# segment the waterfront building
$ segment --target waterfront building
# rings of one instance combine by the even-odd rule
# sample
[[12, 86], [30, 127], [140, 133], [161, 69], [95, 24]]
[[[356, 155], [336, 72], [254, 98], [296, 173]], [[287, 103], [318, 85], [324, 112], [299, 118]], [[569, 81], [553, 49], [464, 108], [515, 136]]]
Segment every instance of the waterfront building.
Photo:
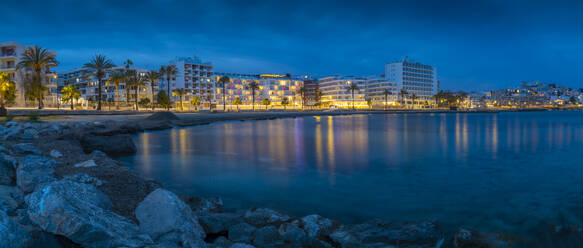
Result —
[[[396, 82], [392, 82], [388, 80], [383, 76], [374, 76], [370, 77], [367, 77], [365, 83], [365, 98], [372, 102], [373, 106], [379, 105], [383, 106], [388, 105], [396, 105], [398, 98], [398, 91]], [[385, 99], [385, 90], [389, 93]]]
[[368, 106], [365, 98], [366, 92], [366, 85], [367, 79], [362, 77], [346, 76], [335, 75], [322, 78], [319, 79], [319, 89], [322, 94], [321, 104], [326, 107], [352, 108], [353, 101], [352, 97], [352, 93], [346, 89], [351, 85], [357, 85], [359, 89], [354, 92], [354, 108], [367, 108]]
[[305, 92], [304, 95], [306, 103], [306, 105], [314, 105], [318, 104], [320, 100], [320, 96], [319, 83], [317, 79], [304, 79], [303, 83]]
[[[264, 99], [269, 99], [272, 105], [281, 105], [282, 98], [287, 98], [290, 106], [297, 106], [301, 105], [301, 100], [298, 91], [303, 85], [303, 80], [299, 77], [292, 77], [291, 75], [269, 74], [251, 75], [253, 74], [224, 73], [214, 73], [213, 81], [215, 84], [215, 102], [222, 105], [223, 99], [223, 94], [225, 94], [226, 100], [228, 105], [232, 103], [237, 97], [246, 105], [251, 104], [253, 99], [252, 92], [249, 88], [250, 82], [255, 82], [259, 85], [259, 89], [255, 93], [255, 104], [259, 104]], [[228, 76], [230, 80], [224, 92], [222, 88], [216, 84], [221, 76]]]
[[[15, 106], [22, 107], [26, 105], [25, 94], [25, 84], [30, 83], [30, 76], [32, 75], [32, 71], [17, 70], [16, 66], [20, 62], [20, 58], [24, 55], [25, 51], [30, 48], [34, 48], [34, 45], [26, 45], [13, 41], [0, 42], [0, 71], [3, 71], [9, 74], [11, 78], [16, 84], [16, 93]], [[45, 77], [42, 80], [42, 84], [47, 88], [47, 92], [44, 93], [43, 103], [47, 106], [53, 106], [57, 104], [57, 74], [52, 70], [55, 68], [48, 68], [43, 72]], [[48, 50], [51, 56], [56, 56], [56, 52], [53, 50]], [[34, 100], [30, 103], [34, 106]]]
[[398, 62], [388, 63], [385, 66], [385, 76], [387, 81], [396, 83], [397, 92], [403, 90], [407, 91], [409, 97], [414, 95], [421, 101], [430, 101], [434, 95], [438, 93], [438, 84], [436, 68], [432, 66], [410, 61], [406, 56], [402, 61]]
[[[174, 60], [170, 62], [170, 64], [176, 66], [177, 70], [176, 77], [171, 79], [170, 90], [169, 94], [174, 102], [179, 100], [179, 96], [173, 96], [172, 91], [176, 89], [186, 89], [187, 95], [183, 96], [183, 101], [187, 102], [194, 96], [203, 97], [209, 95], [214, 98], [213, 93], [214, 84], [213, 80], [213, 74], [214, 68], [211, 62], [203, 62], [200, 58], [195, 56], [196, 57], [178, 57]], [[166, 90], [167, 88], [167, 81], [164, 76], [160, 88]]]

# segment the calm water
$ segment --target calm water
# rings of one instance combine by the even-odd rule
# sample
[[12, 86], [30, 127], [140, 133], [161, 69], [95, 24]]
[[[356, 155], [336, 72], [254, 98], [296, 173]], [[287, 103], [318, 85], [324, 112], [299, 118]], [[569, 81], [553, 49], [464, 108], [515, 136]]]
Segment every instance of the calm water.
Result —
[[583, 112], [529, 112], [531, 113], [363, 115], [328, 117], [311, 117], [262, 121], [230, 122], [195, 127], [137, 134], [138, 154], [121, 160], [140, 173], [163, 182], [167, 187], [180, 193], [207, 196], [222, 196], [229, 208], [260, 206], [270, 207], [298, 216], [317, 213], [346, 222], [359, 222], [375, 217], [401, 220], [436, 219], [448, 230], [461, 226], [472, 227], [485, 231], [502, 231], [520, 234], [529, 233], [542, 223], [582, 225], [583, 209]]

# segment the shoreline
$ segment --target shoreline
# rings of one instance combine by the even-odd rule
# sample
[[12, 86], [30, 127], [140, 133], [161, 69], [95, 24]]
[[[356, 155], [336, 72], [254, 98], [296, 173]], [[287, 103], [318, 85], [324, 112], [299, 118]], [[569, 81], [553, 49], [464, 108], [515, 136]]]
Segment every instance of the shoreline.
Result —
[[[174, 114], [166, 112], [158, 112], [152, 116], [134, 115], [123, 118], [83, 118], [37, 122], [11, 121], [1, 128], [3, 141], [0, 152], [14, 159], [14, 179], [6, 186], [15, 192], [22, 192], [21, 202], [6, 213], [15, 212], [14, 220], [20, 225], [19, 219], [33, 219], [26, 222], [28, 233], [35, 233], [49, 240], [64, 236], [58, 243], [67, 242], [92, 247], [100, 247], [82, 235], [89, 230], [76, 230], [77, 236], [42, 224], [49, 220], [42, 219], [32, 208], [41, 201], [29, 200], [44, 196], [48, 187], [57, 187], [59, 183], [79, 183], [81, 188], [88, 184], [104, 194], [111, 200], [109, 210], [105, 209], [106, 216], [112, 214], [120, 216], [124, 223], [141, 230], [148, 220], [140, 214], [147, 204], [158, 206], [154, 210], [169, 207], [159, 200], [148, 202], [149, 198], [172, 197], [178, 206], [187, 205], [194, 216], [189, 223], [174, 224], [166, 231], [184, 234], [185, 228], [198, 234], [196, 238], [174, 237], [172, 243], [195, 242], [197, 247], [352, 247], [408, 244], [402, 247], [468, 247], [460, 244], [479, 244], [483, 247], [494, 247], [498, 244], [511, 245], [519, 238], [497, 233], [484, 233], [460, 227], [456, 233], [444, 233], [436, 221], [431, 220], [408, 222], [373, 220], [360, 224], [343, 224], [316, 214], [302, 217], [292, 217], [266, 208], [240, 209], [234, 212], [223, 212], [222, 200], [218, 198], [202, 198], [191, 196], [180, 199], [170, 192], [160, 183], [138, 175], [115, 160], [115, 156], [135, 154], [135, 145], [129, 135], [149, 130], [159, 130], [200, 125], [223, 121], [263, 120], [307, 116], [330, 116], [369, 113], [365, 112], [333, 112], [247, 113]], [[46, 178], [45, 167], [29, 171], [22, 167], [32, 156], [40, 157], [46, 161], [54, 160], [50, 178]], [[124, 243], [128, 235], [144, 235], [143, 230], [121, 237], [115, 233], [99, 230], [107, 233], [106, 237]], [[141, 244], [161, 244], [167, 241], [148, 232], [150, 239], [135, 241]], [[77, 216], [53, 216], [51, 221], [60, 220], [60, 224], [83, 219]], [[20, 179], [23, 175], [34, 178], [27, 187]], [[171, 216], [189, 215], [189, 211], [181, 210]], [[55, 195], [75, 204], [82, 204], [65, 196]], [[96, 230], [100, 227], [85, 223]], [[250, 246], [235, 246], [238, 242]], [[110, 219], [101, 220], [108, 223]], [[0, 214], [3, 209], [0, 203]]]

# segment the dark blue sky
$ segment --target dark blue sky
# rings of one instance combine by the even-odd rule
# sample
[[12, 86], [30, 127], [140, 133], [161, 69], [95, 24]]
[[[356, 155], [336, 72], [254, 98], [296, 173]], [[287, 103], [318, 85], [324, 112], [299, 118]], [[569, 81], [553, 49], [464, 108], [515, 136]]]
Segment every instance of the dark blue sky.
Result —
[[57, 51], [61, 65], [58, 71], [79, 67], [96, 53], [103, 53], [119, 63], [129, 57], [139, 66], [153, 69], [177, 56], [199, 56], [214, 63], [216, 72], [311, 74], [321, 76], [330, 74], [363, 75], [383, 74], [385, 62], [395, 61], [405, 56], [437, 67], [442, 88], [450, 89], [481, 90], [514, 86], [523, 81], [538, 80], [561, 84], [576, 88], [583, 88], [583, 1], [411, 1], [252, 1], [178, 1], [166, 0], [132, 1], [37, 1], [19, 0], [3, 2], [0, 17], [0, 40], [12, 40], [40, 45]]

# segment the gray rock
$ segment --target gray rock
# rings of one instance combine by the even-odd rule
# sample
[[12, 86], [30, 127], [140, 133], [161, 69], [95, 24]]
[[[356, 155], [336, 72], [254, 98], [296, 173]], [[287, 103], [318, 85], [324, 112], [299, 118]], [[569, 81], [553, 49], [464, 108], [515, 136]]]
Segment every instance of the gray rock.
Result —
[[107, 157], [107, 155], [103, 152], [99, 150], [95, 150], [91, 152], [90, 156], [94, 158]]
[[265, 226], [261, 228], [260, 228], [255, 231], [253, 235], [252, 242], [255, 245], [259, 247], [272, 246], [278, 244], [283, 244], [283, 243], [279, 234], [278, 230], [273, 226]]
[[290, 217], [282, 214], [270, 209], [264, 208], [257, 208], [249, 210], [245, 213], [244, 218], [246, 222], [257, 227], [261, 227], [267, 225], [277, 225], [290, 219]]
[[301, 218], [301, 225], [306, 232], [308, 237], [320, 237], [329, 235], [333, 230], [339, 226], [339, 224], [329, 219], [323, 217], [319, 215], [313, 214], [315, 215], [309, 215]]
[[136, 208], [135, 214], [140, 224], [139, 226], [141, 231], [149, 235], [152, 239], [158, 243], [169, 244], [180, 244], [185, 247], [200, 247], [205, 245], [203, 240], [205, 236], [203, 229], [199, 224], [190, 207], [183, 202], [173, 193], [163, 189], [156, 189], [145, 198]]
[[74, 167], [77, 168], [86, 168], [93, 167], [97, 166], [97, 165], [94, 160], [90, 159], [92, 160], [89, 160], [75, 164]]
[[31, 127], [24, 129], [24, 130], [21, 135], [20, 134], [21, 139], [28, 140], [38, 139], [39, 135], [38, 131], [35, 129]]
[[248, 244], [242, 243], [236, 243], [234, 244], [228, 248], [256, 248], [253, 246]]
[[17, 184], [21, 190], [27, 193], [34, 191], [36, 187], [52, 182], [56, 180], [54, 176], [56, 166], [56, 162], [53, 159], [41, 156], [32, 155], [28, 155], [21, 160], [16, 173], [17, 175]]
[[256, 229], [255, 227], [250, 225], [246, 223], [242, 223], [231, 226], [228, 231], [228, 236], [229, 240], [231, 240], [235, 242], [241, 242], [250, 243], [252, 234]]
[[6, 211], [10, 215], [16, 215], [16, 210], [22, 206], [24, 202], [24, 195], [22, 191], [18, 187], [12, 186], [8, 186], [0, 185], [0, 211]]
[[9, 151], [6, 147], [2, 146], [0, 146], [0, 153], [8, 154], [9, 152]]
[[8, 126], [8, 122], [6, 126], [7, 127], [5, 131], [4, 132], [4, 140], [12, 140], [20, 138], [20, 134], [23, 132], [23, 128], [21, 126], [17, 125], [12, 126]]
[[281, 224], [278, 230], [279, 234], [283, 240], [289, 242], [289, 243], [300, 244], [304, 243], [306, 240], [306, 233], [303, 229], [299, 228], [297, 223], [285, 223]]
[[90, 184], [96, 186], [96, 187], [101, 186], [104, 184], [103, 181], [99, 180], [100, 179], [95, 178], [83, 173], [77, 173], [79, 174], [70, 175], [66, 175], [62, 178], [65, 179], [67, 179], [73, 181], [81, 183]]
[[13, 248], [17, 248], [32, 247], [33, 241], [31, 236], [26, 230], [16, 223], [8, 216], [6, 212], [0, 210], [0, 247]]
[[216, 247], [229, 247], [234, 244], [233, 243], [233, 242], [222, 236], [221, 236], [216, 239], [215, 240], [213, 243]]
[[40, 155], [43, 153], [39, 149], [32, 144], [30, 143], [19, 143], [21, 144], [16, 144], [12, 146], [13, 149], [16, 154], [21, 155], [30, 155], [28, 154], [36, 155]]
[[115, 156], [120, 155], [129, 155], [134, 154], [137, 150], [132, 138], [126, 134], [118, 134], [120, 135], [107, 136], [103, 136], [85, 135], [80, 138], [80, 142], [82, 146], [85, 153], [90, 153], [95, 150], [99, 150], [109, 155]]
[[228, 230], [232, 226], [236, 224], [242, 223], [244, 222], [241, 215], [233, 213], [207, 213], [198, 216], [198, 220], [200, 224], [203, 228], [206, 233], [209, 234], [219, 233], [219, 232]]
[[221, 198], [219, 197], [210, 198], [192, 197], [185, 197], [184, 202], [188, 204], [194, 212], [200, 213], [205, 212], [212, 212], [217, 213], [222, 212], [223, 202]]
[[15, 185], [16, 181], [16, 169], [17, 161], [12, 157], [3, 153], [0, 153], [0, 185]]
[[60, 180], [49, 184], [25, 197], [28, 205], [28, 213], [30, 220], [46, 232], [67, 237], [74, 242], [86, 247], [143, 247], [152, 243], [149, 237], [140, 233], [138, 227], [129, 220], [112, 212], [111, 207], [111, 202], [107, 196], [92, 185], [79, 183], [68, 180]]
[[499, 248], [514, 247], [513, 241], [505, 239], [499, 234], [491, 233], [484, 233], [469, 229], [459, 229], [454, 236], [454, 240], [453, 243], [454, 247], [478, 247]]
[[439, 244], [443, 243], [443, 235], [441, 231], [438, 227], [435, 222], [431, 221], [407, 222], [388, 222], [380, 220], [373, 221], [350, 227], [343, 226], [328, 236], [342, 247], [354, 247], [359, 244], [362, 246], [374, 246], [381, 245], [385, 246], [392, 245], [399, 246], [430, 247], [434, 247]]
[[54, 158], [59, 158], [63, 156], [63, 154], [57, 150], [56, 149], [52, 149], [54, 150], [51, 150], [49, 155]]

